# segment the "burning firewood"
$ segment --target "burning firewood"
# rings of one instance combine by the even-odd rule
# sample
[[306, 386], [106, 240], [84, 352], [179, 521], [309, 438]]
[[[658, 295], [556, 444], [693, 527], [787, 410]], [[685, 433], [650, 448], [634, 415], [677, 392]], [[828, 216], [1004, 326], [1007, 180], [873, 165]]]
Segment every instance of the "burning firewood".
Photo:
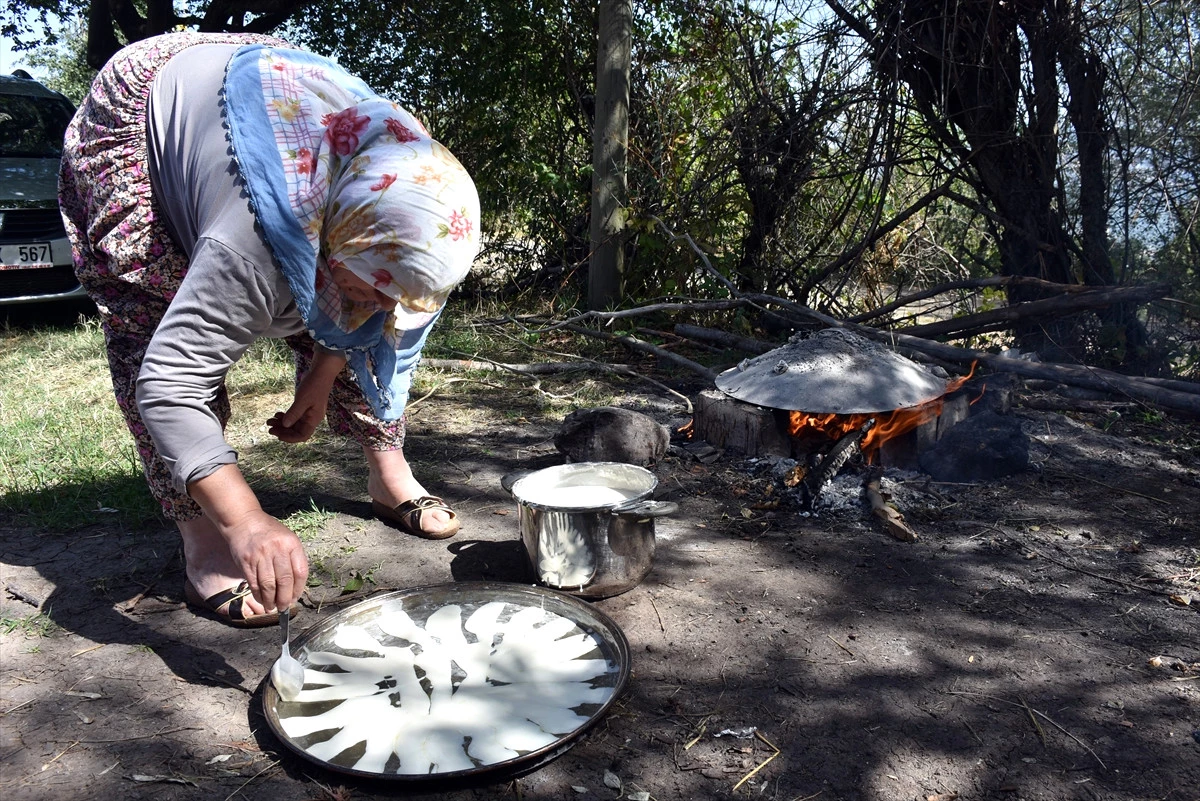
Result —
[[802, 491], [802, 505], [809, 510], [815, 508], [818, 498], [825, 485], [835, 477], [840, 469], [855, 456], [862, 454], [862, 442], [874, 426], [875, 420], [869, 419], [858, 428], [841, 437], [815, 467], [807, 472], [801, 485]]

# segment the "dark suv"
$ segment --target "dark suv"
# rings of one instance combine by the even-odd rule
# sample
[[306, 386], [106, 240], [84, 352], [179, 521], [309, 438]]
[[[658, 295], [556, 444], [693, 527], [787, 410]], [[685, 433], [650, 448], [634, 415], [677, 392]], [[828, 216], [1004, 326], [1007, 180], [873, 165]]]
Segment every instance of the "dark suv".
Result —
[[57, 177], [65, 130], [74, 112], [74, 105], [66, 98], [19, 71], [12, 76], [0, 76], [0, 305], [79, 298], [86, 297], [73, 272], [71, 248], [64, 229], [57, 202]]

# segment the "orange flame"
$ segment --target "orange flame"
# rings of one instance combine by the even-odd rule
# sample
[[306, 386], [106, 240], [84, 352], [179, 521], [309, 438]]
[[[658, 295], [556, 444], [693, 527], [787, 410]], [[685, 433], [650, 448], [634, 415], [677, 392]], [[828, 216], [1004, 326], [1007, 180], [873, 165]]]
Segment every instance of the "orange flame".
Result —
[[876, 423], [864, 437], [860, 447], [867, 461], [872, 463], [878, 450], [885, 442], [905, 434], [941, 415], [945, 397], [957, 390], [973, 376], [977, 363], [973, 363], [968, 375], [949, 381], [945, 392], [942, 396], [917, 406], [880, 413], [837, 414], [833, 413], [813, 414], [797, 411], [789, 411], [788, 432], [795, 438], [823, 437], [835, 441], [860, 428], [873, 418]]

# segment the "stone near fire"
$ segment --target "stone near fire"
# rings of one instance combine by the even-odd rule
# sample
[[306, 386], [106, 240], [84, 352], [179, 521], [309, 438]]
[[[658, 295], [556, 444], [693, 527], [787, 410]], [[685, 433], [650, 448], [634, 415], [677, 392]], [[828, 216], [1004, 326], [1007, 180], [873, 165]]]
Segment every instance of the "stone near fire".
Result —
[[1021, 472], [1029, 468], [1029, 440], [1016, 419], [986, 411], [957, 424], [928, 449], [921, 452], [919, 458], [921, 468], [939, 481], [964, 482], [990, 480]]
[[555, 447], [572, 462], [612, 461], [645, 466], [658, 461], [665, 455], [669, 442], [669, 430], [646, 415], [617, 407], [599, 407], [590, 409], [578, 410], [567, 415], [555, 438]]
[[717, 387], [734, 398], [765, 407], [819, 414], [879, 413], [917, 406], [945, 394], [947, 381], [884, 346], [844, 329], [825, 329], [805, 338], [798, 334], [781, 347], [743, 362], [719, 375], [716, 380]]

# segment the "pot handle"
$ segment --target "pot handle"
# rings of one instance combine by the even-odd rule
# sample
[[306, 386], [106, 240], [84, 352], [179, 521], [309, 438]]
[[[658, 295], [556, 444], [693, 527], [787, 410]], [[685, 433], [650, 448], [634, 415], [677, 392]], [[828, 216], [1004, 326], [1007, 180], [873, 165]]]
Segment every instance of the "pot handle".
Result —
[[512, 496], [512, 488], [517, 481], [535, 472], [531, 470], [515, 470], [503, 476], [500, 481], [502, 488]]
[[610, 511], [611, 515], [642, 519], [643, 518], [654, 518], [674, 514], [679, 508], [677, 502], [646, 500], [634, 500], [613, 507]]

